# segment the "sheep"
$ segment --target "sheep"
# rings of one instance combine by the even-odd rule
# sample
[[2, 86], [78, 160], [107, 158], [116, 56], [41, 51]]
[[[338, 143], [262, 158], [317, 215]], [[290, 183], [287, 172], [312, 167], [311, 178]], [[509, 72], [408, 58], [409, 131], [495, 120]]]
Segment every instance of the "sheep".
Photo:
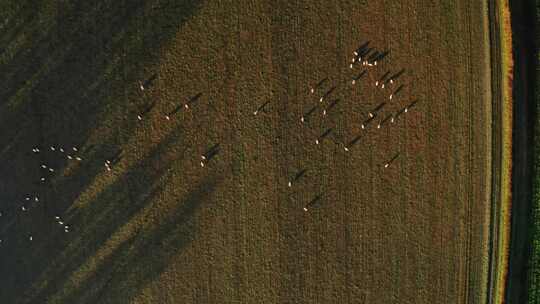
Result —
[[339, 101], [338, 97], [337, 99], [336, 99], [329, 104], [323, 111], [323, 116], [326, 116], [328, 112], [329, 111], [334, 107], [336, 106]]
[[365, 129], [370, 122], [375, 118], [375, 116], [371, 116], [361, 124], [361, 128], [364, 129]]
[[320, 201], [321, 197], [320, 195], [316, 195], [318, 196], [314, 196], [316, 197], [314, 198], [307, 204], [303, 207], [303, 210], [306, 212], [319, 201]]
[[204, 164], [208, 162], [216, 155], [217, 155], [220, 149], [220, 144], [218, 143], [214, 145], [203, 154], [201, 156], [202, 161], [200, 163], [202, 168], [203, 167], [206, 165]]
[[402, 69], [396, 73], [389, 78], [386, 82], [387, 83], [393, 84], [405, 71], [405, 69]]
[[315, 142], [318, 146], [322, 141], [325, 138], [332, 132], [332, 128], [329, 128], [319, 136], [315, 141]]
[[368, 114], [370, 118], [374, 118], [375, 114], [380, 110], [386, 105], [386, 102], [381, 102], [380, 104], [371, 111]]
[[199, 100], [199, 99], [202, 95], [202, 93], [200, 92], [190, 98], [184, 106], [187, 109], [189, 109], [191, 104], [192, 104]]
[[304, 176], [307, 171], [307, 169], [303, 169], [299, 171], [295, 174], [295, 175], [288, 183], [288, 187], [292, 187], [293, 183], [297, 182], [300, 178]]
[[329, 95], [338, 87], [334, 86], [328, 90], [320, 99], [320, 100], [318, 101], [323, 102], [323, 100], [329, 96]]
[[367, 73], [367, 72], [368, 71], [364, 70], [355, 77], [353, 77], [352, 81], [352, 85], [355, 85], [356, 81], [357, 81]]
[[357, 136], [346, 145], [345, 144], [344, 149], [347, 153], [350, 149], [350, 148], [360, 140], [361, 136], [362, 135], [359, 135]]
[[380, 77], [375, 83], [375, 86], [378, 87], [378, 85], [383, 83], [390, 73], [390, 71], [388, 71]]
[[317, 84], [310, 89], [310, 93], [313, 94], [315, 93], [315, 89], [316, 90], [322, 86], [328, 79], [328, 77], [324, 77], [326, 78], [321, 79]]
[[399, 156], [400, 154], [399, 152], [395, 154], [396, 155], [392, 157], [389, 161], [384, 164], [384, 168], [388, 168]]
[[393, 96], [397, 95], [403, 88], [404, 86], [403, 84], [399, 86], [389, 97], [390, 100], [392, 100]]
[[165, 115], [166, 120], [170, 120], [172, 115], [176, 114], [176, 113], [183, 107], [180, 105], [178, 106], [170, 112], [169, 113]]
[[150, 112], [156, 104], [156, 102], [154, 101], [152, 101], [149, 106], [144, 109], [143, 110], [142, 112], [137, 115], [137, 118], [140, 122], [142, 120], [143, 116]]
[[392, 118], [392, 114], [387, 115], [384, 119], [383, 118], [380, 122], [377, 127], [379, 129], [380, 129], [382, 125], [390, 119]]
[[302, 123], [306, 122], [308, 117], [320, 106], [316, 105], [314, 106], [307, 112], [302, 116], [300, 120]]
[[353, 53], [356, 57], [357, 56], [369, 46], [370, 42], [371, 41], [366, 41], [366, 42], [359, 46]]
[[270, 103], [270, 100], [267, 101], [260, 106], [259, 106], [257, 110], [252, 113], [255, 115], [259, 114], [258, 113], [258, 112], [263, 111], [266, 105]]
[[419, 100], [414, 100], [414, 101], [409, 104], [409, 105], [404, 108], [403, 112], [406, 113], [407, 113], [410, 108], [414, 107], [414, 106], [418, 101]]

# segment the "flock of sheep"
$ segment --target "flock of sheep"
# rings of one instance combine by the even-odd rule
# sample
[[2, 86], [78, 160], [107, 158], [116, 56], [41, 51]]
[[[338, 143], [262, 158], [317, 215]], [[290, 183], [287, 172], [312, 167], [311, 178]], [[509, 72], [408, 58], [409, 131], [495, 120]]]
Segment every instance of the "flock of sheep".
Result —
[[[405, 84], [401, 84], [400, 79], [406, 70], [402, 69], [397, 71], [386, 71], [374, 82], [374, 87], [385, 92], [387, 99], [382, 101], [369, 111], [366, 118], [360, 124], [362, 130], [369, 128], [378, 118], [378, 122], [375, 126], [378, 130], [388, 124], [392, 124], [416, 104], [418, 100], [414, 100], [396, 112], [382, 116], [380, 114], [382, 109], [396, 98], [400, 98]], [[330, 115], [331, 111], [338, 105], [339, 99], [332, 97], [343, 84], [330, 84], [330, 79], [327, 77], [320, 80], [309, 89], [310, 94], [317, 96], [312, 107], [300, 117], [300, 123], [306, 126], [310, 120], [317, 112], [324, 116]], [[376, 67], [380, 67], [382, 62], [388, 55], [390, 51], [380, 51], [369, 46], [369, 41], [360, 45], [353, 53], [353, 57], [349, 67], [354, 70], [362, 69], [345, 82], [355, 86], [368, 73], [378, 73]], [[361, 135], [356, 136], [349, 141], [344, 142], [332, 137], [333, 128], [326, 128], [324, 132], [316, 136], [315, 144], [320, 145], [325, 140], [330, 138], [348, 153], [360, 141]], [[44, 149], [50, 150], [49, 153], [54, 153], [71, 161], [83, 161], [78, 148], [65, 149], [57, 146], [49, 146], [47, 147], [33, 147], [32, 152], [38, 154]], [[185, 103], [178, 105], [173, 109], [163, 115], [165, 120], [171, 120], [181, 109], [190, 110], [203, 94], [199, 93], [187, 99]], [[220, 150], [220, 143], [215, 143], [200, 156], [200, 167], [207, 167], [212, 159], [218, 155]], [[26, 213], [40, 202], [38, 195], [27, 195], [18, 212]], [[112, 171], [114, 167], [122, 158], [122, 149], [104, 162], [105, 171]], [[43, 163], [40, 169], [48, 174], [41, 174], [40, 183], [46, 183], [49, 177], [56, 172], [55, 168]], [[156, 73], [146, 80], [138, 83], [141, 93], [149, 89], [158, 75]], [[304, 168], [295, 173], [288, 181], [288, 187], [291, 187], [305, 175], [308, 170]], [[61, 214], [54, 215], [54, 220], [66, 233], [70, 232], [70, 225], [63, 219]], [[319, 193], [303, 206], [303, 210], [307, 211], [321, 201], [323, 195]], [[137, 120], [142, 120], [155, 107], [155, 101], [137, 113]], [[265, 111], [271, 102], [269, 99], [252, 112], [255, 116]], [[387, 168], [400, 156], [399, 152], [389, 159], [385, 161], [383, 167]], [[33, 236], [28, 234], [28, 240], [33, 241]], [[6, 216], [5, 212], [0, 212], [0, 217]], [[4, 240], [0, 239], [0, 244]]]

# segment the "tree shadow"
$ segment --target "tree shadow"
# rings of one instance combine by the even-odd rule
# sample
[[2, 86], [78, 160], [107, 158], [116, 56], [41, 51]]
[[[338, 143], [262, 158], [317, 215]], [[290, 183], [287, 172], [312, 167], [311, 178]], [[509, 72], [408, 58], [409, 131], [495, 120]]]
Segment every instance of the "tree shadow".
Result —
[[[91, 1], [63, 2], [55, 4], [57, 13], [52, 24], [43, 27], [36, 19], [40, 8], [28, 4], [20, 6], [19, 11], [9, 20], [26, 20], [3, 33], [1, 37], [6, 44], [14, 42], [18, 35], [29, 35], [32, 39], [27, 39], [13, 47], [13, 53], [7, 61], [0, 61], [0, 140], [5, 143], [15, 141], [12, 151], [29, 151], [34, 146], [45, 147], [52, 143], [83, 148], [87, 144], [94, 144], [97, 150], [92, 154], [99, 155], [105, 153], [131, 133], [137, 125], [135, 121], [114, 119], [111, 114], [124, 118], [126, 112], [136, 112], [138, 105], [147, 102], [137, 89], [137, 79], [148, 79], [150, 74], [147, 70], [159, 62], [159, 49], [172, 38], [182, 25], [201, 5], [200, 1], [190, 0], [175, 1], [109, 0]], [[24, 170], [29, 174], [16, 176], [18, 187], [5, 193], [0, 193], [0, 198], [9, 202], [13, 200], [15, 192], [20, 193], [22, 187], [27, 191], [47, 191], [45, 186], [35, 182], [36, 176], [28, 170]], [[95, 128], [106, 119], [115, 121], [109, 123], [110, 138], [96, 142], [88, 142]], [[24, 161], [22, 155], [17, 155], [17, 161], [2, 162], [2, 172], [16, 172]], [[31, 163], [55, 162], [55, 157], [41, 152]], [[58, 171], [65, 166], [65, 162], [56, 162]], [[72, 188], [75, 193], [84, 188], [83, 182], [80, 187]], [[12, 176], [4, 175], [0, 180], [0, 184]], [[22, 137], [18, 138], [19, 130], [25, 130]], [[154, 9], [155, 5], [167, 9]]]
[[[127, 223], [161, 193], [171, 171], [169, 169], [175, 164], [183, 161], [184, 155], [173, 154], [172, 157], [163, 157], [166, 151], [170, 149], [173, 144], [182, 144], [181, 137], [184, 132], [180, 129], [176, 129], [150, 151], [147, 156], [134, 164], [105, 189], [98, 193], [93, 200], [87, 203], [87, 207], [78, 209], [61, 217], [73, 228], [67, 238], [63, 229], [52, 227], [50, 234], [32, 244], [33, 251], [24, 253], [24, 257], [28, 266], [19, 276], [23, 277], [18, 281], [18, 288], [31, 288], [32, 284], [44, 280], [46, 285], [31, 296], [32, 302], [41, 303], [58, 291], [58, 287], [64, 285], [71, 274], [78, 269], [99, 250], [116, 231]], [[72, 197], [59, 202], [58, 210], [65, 210], [76, 197], [77, 193], [71, 193]], [[5, 262], [17, 258], [17, 252], [2, 253]], [[27, 248], [24, 244], [19, 242], [16, 247]], [[70, 186], [67, 180], [64, 184]], [[98, 174], [93, 172], [89, 175]], [[72, 181], [77, 182], [78, 178]], [[50, 218], [52, 224], [52, 214]]]
[[165, 269], [174, 256], [196, 237], [197, 233], [195, 214], [202, 208], [202, 204], [213, 192], [218, 182], [216, 176], [210, 176], [201, 182], [182, 199], [178, 203], [169, 217], [161, 220], [159, 225], [150, 229], [141, 229], [117, 248], [113, 254], [109, 256], [87, 281], [96, 287], [88, 289], [84, 286], [74, 291], [72, 295], [65, 300], [69, 303], [108, 303], [107, 299], [124, 299], [127, 303], [140, 292], [142, 288], [158, 277]]
[[[164, 173], [171, 162], [181, 161], [181, 157], [165, 161], [160, 154], [182, 134], [176, 132], [152, 149], [148, 156], [99, 193], [84, 212], [69, 214], [69, 223], [74, 229], [68, 236], [52, 221], [54, 214], [63, 214], [83, 191], [103, 172], [103, 163], [133, 131], [137, 122], [112, 119], [110, 133], [93, 140], [91, 136], [96, 127], [115, 112], [119, 118], [137, 110], [137, 106], [146, 102], [136, 87], [137, 79], [148, 79], [152, 66], [158, 64], [159, 49], [169, 42], [182, 25], [201, 5], [200, 1], [187, 0], [183, 1], [102, 0], [57, 3], [57, 13], [53, 23], [43, 26], [36, 17], [41, 13], [39, 3], [28, 1], [11, 16], [5, 31], [0, 32], [0, 38], [3, 43], [0, 80], [0, 141], [11, 145], [1, 154], [0, 184], [7, 185], [0, 195], [2, 206], [12, 218], [8, 221], [0, 219], [2, 238], [7, 237], [8, 244], [2, 244], [1, 273], [5, 273], [0, 298], [9, 303], [25, 302], [27, 298], [24, 291], [29, 289], [44, 275], [47, 281], [31, 299], [38, 302], [44, 300], [62, 285], [63, 277], [77, 269], [120, 227], [141, 210], [160, 189], [155, 183]], [[86, 153], [82, 155], [85, 160], [68, 176], [58, 177], [55, 185], [39, 183], [39, 163], [45, 163], [60, 172], [69, 165], [67, 160], [48, 150], [50, 144], [68, 147], [75, 146]], [[23, 216], [16, 212], [20, 199], [28, 193], [38, 193], [44, 202]], [[27, 234], [33, 231], [47, 236], [28, 243]], [[75, 241], [82, 246], [72, 251], [63, 250]], [[36, 155], [29, 150], [38, 145], [42, 152]], [[26, 35], [32, 38], [17, 42], [20, 35]], [[153, 9], [157, 5], [163, 9]]]

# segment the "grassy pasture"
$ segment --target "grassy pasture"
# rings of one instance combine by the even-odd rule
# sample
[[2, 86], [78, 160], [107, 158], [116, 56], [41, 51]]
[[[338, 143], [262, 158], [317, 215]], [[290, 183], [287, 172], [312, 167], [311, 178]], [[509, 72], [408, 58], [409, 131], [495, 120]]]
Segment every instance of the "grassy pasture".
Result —
[[[3, 215], [0, 222], [0, 271], [3, 275], [0, 298], [10, 303], [485, 303], [490, 201], [491, 99], [487, 4], [476, 1], [160, 1], [0, 1], [0, 181]], [[360, 125], [372, 108], [389, 95], [373, 88], [373, 82], [388, 69], [395, 71], [405, 67], [403, 95], [385, 106], [377, 120], [418, 99], [416, 107], [386, 128], [361, 130]], [[350, 85], [350, 78], [361, 70], [348, 68], [352, 51], [364, 40], [392, 53], [356, 86]], [[326, 77], [339, 86], [333, 94], [341, 100], [327, 118], [317, 113], [306, 126], [298, 120], [318, 99], [309, 94], [309, 86]], [[361, 141], [348, 153], [330, 140], [315, 146], [316, 135], [332, 126], [337, 140], [346, 142], [362, 133]], [[190, 111], [181, 110], [168, 122], [162, 116], [198, 92], [204, 93]], [[60, 152], [47, 150], [50, 145], [79, 148], [83, 162], [69, 161]], [[206, 168], [199, 167], [200, 153], [217, 142], [222, 150]], [[19, 209], [27, 194], [39, 195], [41, 201], [24, 214]], [[305, 178], [288, 190], [287, 181], [300, 168], [309, 169]], [[109, 173], [102, 163], [122, 148], [122, 158]], [[60, 213], [73, 228], [67, 235], [54, 221], [54, 216]], [[323, 197], [319, 206], [306, 213], [301, 208], [318, 193]], [[141, 93], [136, 82], [158, 74], [152, 86]], [[255, 117], [252, 112], [266, 100], [272, 100], [265, 112]], [[138, 122], [136, 116], [153, 101], [157, 105]], [[401, 156], [386, 170], [381, 165], [399, 151]], [[53, 175], [38, 169], [43, 162], [57, 169]], [[43, 151], [37, 155], [30, 151], [36, 144]]]

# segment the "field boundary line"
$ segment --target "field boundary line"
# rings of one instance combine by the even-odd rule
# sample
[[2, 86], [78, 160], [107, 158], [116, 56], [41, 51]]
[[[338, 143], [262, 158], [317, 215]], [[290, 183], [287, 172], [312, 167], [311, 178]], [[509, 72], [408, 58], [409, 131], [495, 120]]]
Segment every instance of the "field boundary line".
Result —
[[492, 134], [492, 175], [489, 256], [487, 304], [494, 304], [504, 303], [505, 291], [508, 269], [508, 255], [510, 236], [511, 184], [512, 158], [512, 123], [513, 119], [512, 78], [513, 63], [512, 56], [512, 41], [509, 4], [507, 0], [488, 0], [489, 8], [491, 59], [492, 98], [493, 113]]

